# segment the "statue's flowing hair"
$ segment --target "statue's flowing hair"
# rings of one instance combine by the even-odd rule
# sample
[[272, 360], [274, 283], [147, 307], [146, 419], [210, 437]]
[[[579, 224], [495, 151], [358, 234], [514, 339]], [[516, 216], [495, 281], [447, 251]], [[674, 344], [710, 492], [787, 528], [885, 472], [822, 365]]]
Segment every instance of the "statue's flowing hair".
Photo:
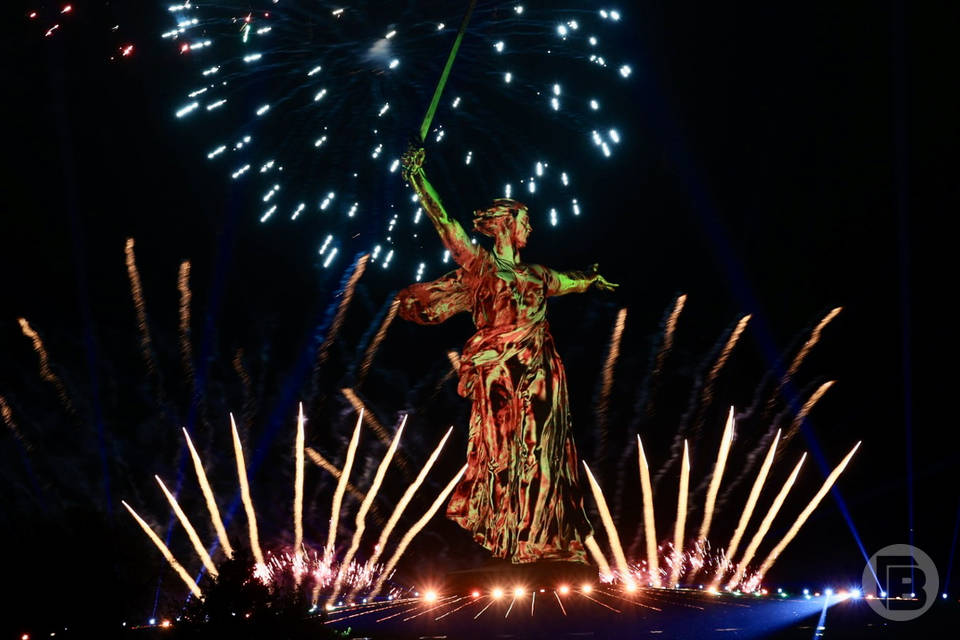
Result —
[[522, 211], [528, 211], [527, 205], [511, 198], [496, 198], [492, 207], [484, 210], [478, 210], [474, 212], [473, 226], [475, 230], [489, 237], [494, 237], [504, 221], [503, 219], [509, 215], [513, 220]]

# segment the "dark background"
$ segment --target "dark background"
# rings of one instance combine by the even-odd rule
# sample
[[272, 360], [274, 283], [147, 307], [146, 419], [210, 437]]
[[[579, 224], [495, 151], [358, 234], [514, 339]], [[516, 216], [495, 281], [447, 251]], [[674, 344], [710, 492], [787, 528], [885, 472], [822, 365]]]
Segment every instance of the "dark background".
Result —
[[[525, 258], [565, 269], [595, 262], [622, 288], [610, 297], [597, 292], [553, 303], [550, 322], [567, 367], [581, 454], [592, 462], [597, 436], [592, 413], [605, 346], [618, 307], [630, 309], [609, 428], [627, 443], [637, 394], [664, 314], [678, 293], [688, 294], [660, 417], [642, 430], [650, 458], [664, 456], [698, 370], [722, 333], [744, 312], [754, 317], [717, 391], [719, 405], [747, 405], [764, 373], [832, 307], [845, 307], [802, 371], [801, 389], [827, 379], [838, 380], [784, 460], [809, 449], [832, 465], [858, 440], [865, 441], [834, 495], [827, 499], [769, 576], [775, 584], [854, 584], [868, 555], [888, 544], [912, 541], [935, 559], [943, 581], [953, 557], [957, 511], [953, 334], [952, 237], [944, 230], [957, 209], [957, 8], [951, 3], [824, 2], [801, 4], [634, 2], [623, 4], [636, 80], [627, 88], [637, 140], [611, 169], [580, 195], [592, 211], [555, 243], [533, 237]], [[120, 507], [120, 498], [157, 515], [167, 511], [149, 486], [153, 472], [173, 479], [180, 467], [178, 426], [195, 420], [188, 399], [166, 413], [153, 411], [152, 388], [137, 351], [135, 319], [123, 263], [124, 238], [133, 237], [168, 385], [181, 390], [176, 353], [176, 270], [182, 259], [192, 260], [196, 350], [210, 369], [211, 391], [206, 449], [222, 448], [223, 491], [231, 486], [225, 413], [240, 403], [228, 365], [238, 345], [251, 355], [263, 403], [244, 427], [246, 442], [285, 471], [260, 475], [261, 503], [287, 501], [292, 418], [299, 393], [285, 379], [322, 325], [343, 269], [322, 270], [313, 262], [314, 243], [286, 229], [263, 231], [221, 172], [197, 160], [202, 149], [171, 121], [173, 54], [157, 43], [158, 6], [92, 3], [60, 37], [46, 39], [19, 14], [4, 39], [6, 151], [0, 254], [0, 393], [10, 402], [23, 439], [4, 429], [0, 517], [6, 574], [15, 591], [4, 607], [32, 620], [145, 620], [158, 593], [170, 613], [183, 588]], [[463, 425], [467, 409], [448, 382], [433, 404], [404, 391], [443, 373], [445, 348], [459, 348], [471, 328], [463, 317], [439, 329], [395, 324], [378, 362], [381, 388], [368, 391], [388, 422], [418, 403], [421, 434], [409, 456], [422, 460], [448, 421]], [[392, 291], [405, 284], [405, 275], [370, 269], [334, 362], [346, 361]], [[28, 317], [81, 402], [78, 417], [65, 414], [36, 370], [36, 358], [15, 321]], [[453, 525], [438, 520], [409, 554], [431, 559], [406, 571], [428, 571], [439, 539], [438, 559], [470, 557], [470, 545]], [[693, 470], [711, 465], [723, 409], [716, 406]], [[337, 458], [344, 433], [331, 427], [311, 442]], [[825, 474], [811, 459], [801, 489], [811, 496]], [[107, 60], [124, 37], [138, 47], [130, 59]], [[330, 372], [321, 379], [334, 397], [339, 378]], [[324, 411], [346, 416], [346, 408], [330, 399]], [[103, 25], [115, 19], [124, 32], [107, 36]], [[283, 525], [267, 525], [266, 532], [288, 537]], [[410, 105], [411, 122], [423, 105]]]

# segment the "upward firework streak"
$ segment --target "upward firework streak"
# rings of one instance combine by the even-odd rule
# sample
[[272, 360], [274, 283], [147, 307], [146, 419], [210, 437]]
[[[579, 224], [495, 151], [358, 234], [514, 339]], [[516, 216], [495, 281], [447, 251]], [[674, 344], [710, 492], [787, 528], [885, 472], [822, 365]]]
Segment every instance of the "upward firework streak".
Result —
[[348, 447], [342, 472], [335, 490], [331, 506], [331, 517], [327, 541], [324, 551], [324, 560], [331, 558], [333, 554], [342, 500], [353, 464], [359, 440], [361, 426], [363, 421], [364, 412], [361, 410]]
[[195, 385], [191, 333], [191, 305], [192, 293], [190, 287], [190, 261], [184, 260], [180, 266], [178, 281], [178, 288], [180, 296], [179, 313], [179, 325], [180, 351], [183, 367], [189, 384], [195, 397], [199, 395]]
[[677, 514], [675, 525], [673, 550], [674, 555], [670, 575], [669, 586], [677, 586], [683, 563], [683, 545], [686, 519], [689, 484], [690, 466], [688, 444], [685, 439], [683, 449], [683, 454], [679, 487]]
[[621, 575], [630, 587], [634, 586], [629, 567], [619, 539], [619, 534], [609, 510], [601, 489], [585, 461], [583, 464], [607, 534], [614, 558]]
[[858, 449], [861, 443], [859, 441], [836, 468], [828, 475], [818, 492], [797, 518], [782, 540], [771, 551], [758, 570], [754, 581], [759, 582], [773, 565], [787, 545], [792, 541], [806, 521], [829, 491]]
[[751, 517], [770, 469], [773, 463], [780, 438], [779, 430], [758, 474], [750, 493], [748, 499], [733, 535], [725, 551], [724, 556], [718, 569], [711, 587], [715, 588], [723, 577], [729, 565], [729, 561], [734, 557], [738, 549], [739, 544]]
[[657, 546], [656, 529], [655, 525], [652, 489], [650, 478], [649, 468], [641, 440], [638, 434], [637, 439], [639, 464], [643, 502], [645, 535], [648, 564], [648, 571], [651, 577], [651, 582], [654, 587], [661, 587], [660, 579]]
[[217, 578], [218, 572], [209, 554], [206, 550], [195, 529], [175, 498], [162, 481], [159, 476], [154, 476], [179, 520], [187, 533], [190, 540], [194, 548], [205, 567], [212, 577]]
[[656, 485], [676, 461], [679, 451], [680, 440], [687, 434], [686, 419], [691, 413], [695, 413], [693, 432], [695, 436], [699, 434], [707, 407], [713, 402], [713, 387], [751, 317], [748, 313], [740, 319], [728, 338], [701, 386], [700, 396], [700, 403], [694, 407], [693, 402], [697, 396], [696, 391], [691, 399], [691, 404], [685, 417], [684, 425], [680, 428], [671, 448], [672, 455], [659, 470], [654, 479]]
[[402, 538], [395, 552], [388, 562], [371, 592], [375, 597], [382, 588], [383, 583], [391, 574], [400, 558], [412, 540], [442, 506], [467, 469], [466, 463], [437, 497], [429, 509], [410, 529]]
[[453, 373], [458, 373], [461, 366], [461, 362], [460, 355], [455, 351], [451, 350], [447, 352], [448, 361], [450, 361]]
[[655, 376], [659, 374], [664, 364], [667, 355], [672, 348], [677, 322], [685, 304], [687, 298], [686, 294], [681, 294], [677, 298], [673, 309], [665, 324], [662, 345], [656, 356], [653, 374]]
[[368, 564], [376, 565], [389, 537], [413, 497], [426, 478], [430, 470], [438, 458], [454, 427], [450, 427], [421, 470], [416, 478], [407, 488], [381, 532], [380, 536]]
[[[353, 407], [363, 418], [371, 428], [383, 444], [390, 445], [392, 438], [387, 431], [372, 412], [367, 409], [364, 404], [353, 389], [344, 387], [341, 391]], [[401, 454], [396, 457], [398, 466], [404, 473], [409, 473], [409, 467], [404, 456]]]
[[183, 431], [191, 456], [198, 481], [205, 499], [208, 510], [219, 540], [227, 557], [233, 558], [234, 551], [229, 542], [223, 522], [205, 471], [200, 458], [185, 427]]
[[353, 297], [356, 285], [365, 270], [369, 258], [367, 254], [360, 256], [344, 290], [342, 298], [333, 321], [318, 352], [315, 367], [315, 374], [327, 359], [330, 347], [339, 333], [344, 321], [348, 309]]
[[299, 560], [302, 555], [303, 531], [303, 508], [304, 486], [304, 470], [305, 458], [304, 454], [305, 438], [303, 406], [300, 402], [297, 423], [297, 430], [295, 442], [295, 466], [294, 499], [293, 511], [294, 515], [294, 557]]
[[3, 395], [0, 395], [0, 417], [10, 430], [14, 436], [23, 446], [26, 451], [30, 451], [32, 447], [29, 441], [23, 435], [19, 429], [15, 420], [14, 421], [12, 410]]
[[375, 355], [379, 347], [386, 335], [390, 325], [394, 319], [399, 308], [399, 299], [395, 298], [392, 303], [377, 332], [365, 352], [363, 360], [357, 374], [355, 386], [359, 388], [366, 377]]
[[612, 579], [613, 575], [610, 565], [604, 556], [594, 536], [590, 533], [584, 540], [585, 545], [599, 568], [600, 575], [608, 579]]
[[355, 532], [350, 546], [342, 562], [342, 570], [338, 573], [329, 602], [333, 602], [339, 594], [342, 586], [343, 574], [343, 568], [349, 567], [359, 547], [361, 538], [366, 528], [366, 516], [383, 481], [390, 463], [396, 452], [400, 441], [406, 420], [405, 416], [394, 437], [392, 444], [383, 458], [377, 470], [373, 481], [366, 497], [361, 504], [355, 519]]
[[366, 410], [366, 408], [352, 388], [342, 388], [342, 393], [356, 411], [361, 415], [377, 436], [382, 443], [389, 445], [392, 439], [384, 427], [379, 422], [376, 417]]
[[198, 584], [175, 558], [169, 549], [147, 523], [123, 500], [122, 503], [148, 536], [154, 543], [168, 562], [196, 597], [201, 598], [202, 594]]
[[805, 452], [774, 500], [759, 528], [745, 551], [734, 576], [727, 586], [732, 589], [740, 583], [748, 566], [761, 542], [768, 531], [797, 478], [806, 458]]
[[156, 374], [156, 367], [146, 309], [143, 291], [134, 251], [134, 239], [132, 237], [126, 239], [125, 250], [125, 258], [137, 319], [137, 323], [140, 334], [141, 353], [151, 375]]
[[[663, 323], [663, 332], [661, 342], [648, 377], [645, 381], [634, 407], [635, 417], [632, 423], [633, 429], [638, 429], [644, 418], [650, 419], [655, 413], [655, 398], [660, 379], [667, 356], [672, 349], [678, 319], [687, 299], [686, 294], [681, 294], [675, 299], [671, 312], [665, 319]], [[627, 473], [630, 450], [629, 446], [624, 448], [619, 467], [619, 479], [616, 487], [617, 493], [615, 504], [623, 508], [625, 504], [624, 495], [625, 478]], [[639, 549], [641, 540], [641, 532], [639, 528], [630, 549], [631, 553]], [[656, 572], [651, 575], [659, 582], [659, 576]]]
[[625, 324], [627, 309], [623, 307], [618, 313], [614, 326], [603, 371], [602, 384], [596, 413], [599, 430], [598, 442], [597, 446], [601, 462], [607, 457], [607, 442], [608, 438], [607, 429], [610, 394], [612, 389], [616, 364], [620, 351], [620, 344]]
[[39, 366], [41, 377], [47, 382], [53, 385], [57, 392], [59, 398], [65, 409], [70, 413], [75, 413], [74, 408], [68, 394], [65, 386], [62, 381], [53, 371], [50, 365], [49, 357], [44, 345], [40, 337], [32, 328], [27, 320], [21, 317], [17, 320], [24, 336], [31, 340], [34, 351], [36, 352], [39, 360]]
[[836, 382], [831, 380], [824, 383], [818, 388], [804, 404], [793, 420], [790, 427], [784, 437], [784, 443], [789, 442], [799, 431], [803, 422], [813, 408], [825, 394]]
[[824, 328], [842, 311], [842, 307], [836, 307], [829, 312], [816, 326], [803, 346], [794, 358], [778, 388], [778, 392], [797, 371], [807, 356], [820, 339]]
[[715, 503], [734, 435], [734, 411], [731, 407], [724, 430], [717, 459], [711, 479], [704, 509], [704, 518], [698, 536], [700, 542], [706, 541], [712, 522]]
[[251, 550], [258, 565], [264, 565], [264, 557], [260, 544], [255, 511], [252, 501], [245, 465], [242, 447], [234, 418], [230, 417], [234, 448], [241, 495], [247, 518]]
[[732, 332], [708, 375], [701, 394], [702, 398], [694, 428], [694, 433], [699, 434], [703, 421], [703, 417], [706, 410], [713, 401], [713, 389], [720, 373], [726, 364], [746, 327], [751, 318], [749, 313], [740, 319]]

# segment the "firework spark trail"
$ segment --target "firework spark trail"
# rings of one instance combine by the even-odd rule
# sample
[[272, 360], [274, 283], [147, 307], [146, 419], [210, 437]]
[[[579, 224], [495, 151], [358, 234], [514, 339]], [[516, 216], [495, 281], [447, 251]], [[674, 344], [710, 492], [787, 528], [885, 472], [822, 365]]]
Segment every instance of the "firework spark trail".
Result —
[[[356, 411], [361, 415], [377, 436], [382, 443], [389, 446], [392, 440], [392, 438], [385, 428], [380, 424], [373, 412], [369, 411], [353, 389], [348, 387], [340, 390]], [[397, 457], [398, 466], [405, 475], [409, 475], [409, 466], [404, 455], [401, 452]]]
[[[330, 522], [327, 541], [324, 550], [324, 560], [329, 561], [333, 554], [343, 497], [353, 464], [359, 440], [361, 426], [364, 418], [364, 410], [360, 409], [356, 425], [349, 443], [342, 472], [333, 496], [331, 505]], [[316, 593], [313, 599], [316, 603]]]
[[196, 388], [193, 361], [191, 322], [191, 307], [192, 293], [190, 287], [190, 270], [191, 266], [189, 260], [184, 260], [180, 266], [178, 278], [178, 290], [180, 295], [179, 312], [179, 335], [181, 360], [186, 377], [195, 399], [200, 395]]
[[216, 501], [201, 460], [185, 427], [183, 431], [193, 463], [196, 474], [213, 524], [218, 536], [221, 545], [227, 557], [232, 558], [234, 553], [227, 536]]
[[[826, 326], [842, 311], [842, 306], [833, 309], [816, 325], [803, 345], [795, 355], [785, 373], [777, 383], [762, 409], [761, 421], [765, 421], [772, 412], [777, 399], [799, 369], [806, 358], [819, 341]], [[767, 384], [768, 379], [772, 377], [773, 371], [766, 374], [758, 387], [752, 403], [742, 417], [752, 416], [760, 405], [760, 394]], [[765, 448], [765, 442], [761, 442], [758, 446], [750, 455], [750, 466], [746, 471], [751, 470], [761, 450]], [[767, 442], [772, 432], [772, 427], [767, 436]], [[788, 441], [785, 437], [784, 442]]]
[[17, 439], [23, 444], [24, 448], [28, 451], [32, 449], [32, 447], [22, 434], [13, 418], [12, 410], [4, 397], [0, 394], [0, 417]]
[[337, 310], [333, 321], [330, 326], [318, 351], [314, 367], [314, 375], [315, 381], [319, 372], [329, 355], [330, 348], [339, 333], [344, 321], [347, 310], [352, 300], [357, 282], [364, 272], [369, 256], [365, 253], [357, 261], [354, 269], [350, 276], [347, 284], [343, 291], [343, 296]]
[[25, 318], [17, 318], [23, 335], [32, 341], [33, 350], [38, 354], [40, 374], [43, 380], [53, 385], [62, 404], [69, 414], [76, 414], [75, 409], [63, 382], [52, 370], [48, 353], [39, 335], [32, 328], [29, 323]]
[[694, 426], [694, 434], [698, 435], [701, 430], [706, 410], [713, 402], [713, 389], [721, 371], [727, 362], [752, 316], [748, 313], [740, 319], [728, 339], [718, 358], [709, 372], [701, 394], [701, 401], [697, 419]]
[[458, 373], [461, 367], [461, 363], [460, 354], [452, 350], [447, 351], [447, 356], [451, 364], [454, 373]]
[[678, 498], [677, 514], [674, 535], [674, 551], [670, 577], [668, 586], [673, 587], [677, 585], [682, 566], [684, 536], [686, 519], [689, 484], [690, 467], [688, 443], [684, 439], [683, 452]]
[[253, 385], [249, 374], [244, 365], [243, 360], [244, 352], [242, 348], [238, 348], [235, 352], [232, 364], [234, 370], [240, 379], [242, 387], [243, 401], [242, 418], [241, 423], [246, 426], [252, 423], [255, 410], [255, 400], [253, 396]]
[[417, 491], [423, 483], [432, 467], [438, 458], [445, 444], [452, 432], [453, 427], [450, 427], [425, 464], [414, 481], [408, 486], [382, 530], [373, 554], [368, 562], [371, 566], [375, 565], [383, 551], [390, 535]]
[[134, 303], [140, 335], [140, 341], [141, 353], [150, 375], [158, 375], [147, 316], [144, 295], [139, 273], [136, 263], [134, 248], [134, 238], [128, 237], [125, 244], [125, 261], [130, 282], [132, 296]]
[[376, 353], [385, 337], [389, 327], [393, 321], [399, 308], [400, 298], [395, 298], [392, 303], [377, 332], [366, 349], [362, 362], [356, 376], [355, 387], [360, 388], [368, 373]]
[[304, 451], [305, 437], [303, 406], [302, 401], [299, 406], [295, 444], [295, 469], [294, 502], [293, 508], [294, 514], [294, 549], [295, 559], [299, 560], [302, 556], [303, 530], [304, 467], [305, 463]]
[[584, 543], [597, 565], [601, 576], [606, 579], [612, 579], [613, 573], [609, 564], [602, 552], [594, 536], [591, 534], [584, 539]]
[[797, 518], [782, 540], [770, 552], [757, 571], [755, 580], [759, 582], [774, 564], [784, 549], [793, 539], [797, 534], [802, 526], [813, 512], [832, 487], [860, 446], [861, 442], [858, 442], [835, 469], [830, 473], [814, 497]]
[[654, 415], [654, 407], [655, 395], [658, 385], [667, 357], [672, 349], [678, 320], [687, 299], [687, 294], [681, 294], [676, 298], [672, 310], [664, 322], [663, 336], [660, 347], [655, 356], [649, 379], [646, 384], [645, 392], [641, 394], [635, 407], [639, 416], [642, 408], [644, 416], [650, 416]]
[[123, 500], [122, 503], [161, 552], [172, 568], [174, 569], [196, 597], [203, 598], [202, 593], [197, 583], [184, 568], [174, 557], [168, 548], [160, 538], [144, 520]]
[[789, 442], [799, 431], [803, 422], [809, 414], [813, 408], [825, 394], [837, 381], [831, 380], [822, 384], [803, 405], [792, 422], [783, 439], [784, 443]]
[[[384, 456], [377, 470], [366, 497], [360, 505], [355, 518], [355, 530], [351, 544], [342, 561], [341, 566], [349, 566], [353, 559], [359, 547], [361, 538], [366, 528], [366, 516], [378, 492], [399, 444], [407, 418], [405, 415], [396, 433], [390, 447]], [[333, 588], [333, 592], [328, 601], [332, 603], [341, 592], [343, 574], [341, 570], [337, 575]]]
[[652, 372], [653, 376], [658, 376], [662, 373], [662, 369], [668, 354], [672, 348], [676, 327], [679, 316], [683, 309], [687, 298], [687, 294], [682, 294], [677, 297], [672, 311], [665, 324], [664, 332], [661, 347], [656, 355], [654, 367]]
[[774, 461], [780, 439], [779, 429], [752, 487], [743, 511], [730, 541], [725, 550], [724, 555], [712, 583], [711, 588], [715, 588], [723, 578], [729, 567], [729, 563], [736, 554], [743, 535], [755, 508], [770, 469]]
[[803, 346], [797, 353], [779, 384], [771, 399], [771, 403], [800, 367], [807, 356], [820, 340], [824, 328], [842, 311], [842, 307], [836, 307], [829, 312], [816, 326]]
[[[694, 435], [699, 435], [707, 408], [712, 403], [713, 395], [713, 387], [751, 317], [749, 313], [741, 318], [729, 336], [701, 386], [698, 394], [695, 386], [687, 412], [671, 446], [671, 456], [659, 469], [653, 481], [656, 486], [662, 478], [678, 459], [680, 452], [680, 442], [690, 434], [686, 426], [687, 416], [695, 413], [694, 424], [692, 431]], [[699, 397], [699, 404], [695, 404]]]
[[[318, 452], [310, 447], [306, 447], [305, 451], [307, 455], [313, 463], [322, 468], [332, 475], [335, 479], [339, 480], [342, 474], [341, 471]], [[353, 495], [357, 500], [362, 502], [365, 498], [365, 494], [348, 481], [346, 487], [346, 491]], [[375, 505], [372, 509], [375, 515]]]
[[231, 413], [230, 418], [234, 448], [242, 501], [244, 506], [248, 522], [251, 550], [258, 565], [264, 564], [264, 556], [260, 545], [255, 511], [250, 494], [250, 490], [240, 438], [233, 415]]
[[711, 477], [704, 508], [704, 516], [698, 536], [699, 542], [704, 542], [707, 538], [711, 527], [716, 499], [734, 436], [734, 410], [731, 406], [727, 419], [713, 473]]
[[620, 542], [619, 535], [600, 486], [584, 460], [583, 465], [586, 471], [587, 477], [604, 526], [615, 562], [622, 578], [628, 586], [634, 586], [632, 575]]
[[659, 567], [657, 543], [652, 490], [648, 465], [640, 437], [637, 435], [639, 466], [642, 490], [644, 527], [648, 562], [648, 572], [654, 587], [660, 587]]
[[728, 582], [727, 587], [731, 589], [740, 583], [748, 566], [761, 542], [767, 533], [795, 482], [804, 463], [807, 454], [804, 453], [779, 492], [745, 551], [743, 556], [737, 565], [737, 569], [732, 579]]
[[[659, 381], [667, 356], [672, 349], [677, 321], [686, 301], [686, 294], [681, 294], [675, 300], [670, 313], [662, 320], [663, 330], [659, 348], [650, 367], [650, 374], [644, 382], [634, 404], [634, 417], [629, 432], [639, 432], [644, 421], [654, 416], [654, 404]], [[618, 466], [618, 481], [615, 487], [616, 493], [614, 503], [621, 511], [630, 507], [627, 503], [628, 498], [624, 490], [631, 448], [625, 445]], [[636, 533], [627, 554], [633, 556], [640, 548], [644, 530], [638, 526]]]
[[[756, 446], [748, 455], [739, 475], [728, 485], [720, 499], [719, 504], [724, 506], [733, 492], [756, 466], [761, 454], [773, 437], [775, 427], [790, 410], [791, 406], [787, 406], [775, 419], [769, 430], [759, 441]], [[834, 385], [836, 381], [828, 381], [820, 386], [803, 405], [794, 418], [782, 441], [785, 445], [797, 433], [806, 417], [827, 391]], [[781, 447], [776, 456], [775, 461], [781, 460], [787, 448]]]
[[597, 423], [598, 439], [597, 443], [598, 461], [602, 466], [607, 457], [608, 437], [608, 417], [611, 391], [613, 384], [616, 363], [619, 357], [621, 341], [627, 314], [627, 308], [621, 308], [618, 313], [610, 339], [607, 356], [603, 369], [601, 388], [595, 412]]
[[410, 529], [402, 538], [393, 555], [387, 563], [378, 580], [371, 592], [372, 597], [379, 593], [386, 578], [391, 575], [395, 566], [406, 549], [415, 536], [421, 531], [445, 502], [448, 496], [454, 489], [469, 466], [465, 464], [441, 492], [427, 511]]
[[159, 476], [155, 475], [155, 478], [187, 534], [194, 548], [206, 569], [213, 578], [218, 577], [218, 572], [209, 554], [205, 548], [196, 531], [186, 514], [183, 511], [175, 497], [167, 488]]

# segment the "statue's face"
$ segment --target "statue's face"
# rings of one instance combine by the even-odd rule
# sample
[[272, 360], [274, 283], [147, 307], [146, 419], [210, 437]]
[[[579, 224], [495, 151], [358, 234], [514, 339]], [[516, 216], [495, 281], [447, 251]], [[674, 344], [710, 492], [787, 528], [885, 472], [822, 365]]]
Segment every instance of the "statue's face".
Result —
[[514, 239], [515, 245], [519, 248], [525, 247], [529, 236], [532, 231], [532, 227], [530, 223], [528, 213], [525, 209], [521, 209], [514, 219]]

